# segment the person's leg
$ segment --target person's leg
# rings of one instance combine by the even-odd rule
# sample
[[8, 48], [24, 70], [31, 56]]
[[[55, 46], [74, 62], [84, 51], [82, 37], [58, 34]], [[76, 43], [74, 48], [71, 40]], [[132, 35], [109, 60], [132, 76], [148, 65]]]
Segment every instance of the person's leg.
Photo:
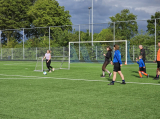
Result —
[[105, 69], [104, 71], [105, 67], [105, 61], [102, 66], [102, 76], [100, 77], [104, 77], [105, 75]]
[[158, 61], [157, 60], [157, 64], [156, 77], [153, 79], [158, 80], [159, 80], [160, 67], [160, 62]]
[[113, 71], [113, 78], [111, 83], [107, 85], [114, 85], [115, 79], [116, 81], [116, 76], [117, 72], [115, 71]]
[[[146, 65], [145, 65], [144, 71], [146, 74]], [[144, 64], [145, 64], [145, 60], [143, 60]]]
[[[109, 75], [109, 77], [113, 74], [108, 70], [106, 68], [109, 63], [109, 61], [105, 61], [102, 67], [103, 74], [104, 72], [105, 70]], [[103, 76], [104, 76], [105, 75], [103, 75]]]
[[122, 84], [126, 84], [124, 79], [124, 75], [122, 73], [120, 68], [120, 72], [119, 70], [118, 73], [121, 77], [122, 81], [121, 85]]
[[48, 65], [48, 61], [47, 63], [48, 60], [46, 60], [46, 65], [48, 69], [49, 71], [50, 69]]
[[124, 80], [124, 77], [121, 71], [118, 71], [118, 73], [121, 77], [122, 80]]
[[139, 73], [140, 78], [142, 78], [142, 75], [140, 70]]
[[49, 70], [49, 73], [51, 71], [50, 68], [50, 60], [47, 64], [47, 66]]
[[51, 65], [51, 60], [49, 60], [49, 66], [52, 70], [53, 67]]

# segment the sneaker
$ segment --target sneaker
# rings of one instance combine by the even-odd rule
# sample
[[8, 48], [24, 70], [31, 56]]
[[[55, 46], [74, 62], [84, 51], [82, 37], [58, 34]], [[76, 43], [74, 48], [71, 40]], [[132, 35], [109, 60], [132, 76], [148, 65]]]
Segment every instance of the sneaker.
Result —
[[140, 77], [138, 78], [142, 78], [144, 77]]
[[108, 84], [109, 85], [114, 85], [114, 83], [110, 82], [112, 83]]
[[52, 68], [52, 72], [53, 71], [56, 69]]
[[147, 78], [149, 78], [149, 74], [148, 73]]
[[160, 78], [156, 77], [152, 80], [160, 80], [158, 79]]
[[109, 77], [111, 77], [112, 73], [111, 74], [110, 72]]
[[51, 73], [51, 70], [48, 72]]
[[123, 84], [127, 84], [124, 82], [120, 83]]
[[101, 78], [102, 78], [106, 77], [102, 75]]

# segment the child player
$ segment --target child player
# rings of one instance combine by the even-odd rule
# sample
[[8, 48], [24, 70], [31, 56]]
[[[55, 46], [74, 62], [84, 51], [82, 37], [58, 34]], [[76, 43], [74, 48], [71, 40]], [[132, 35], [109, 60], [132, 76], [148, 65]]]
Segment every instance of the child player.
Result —
[[150, 74], [147, 74], [143, 71], [145, 71], [145, 65], [142, 59], [142, 55], [139, 56], [139, 62], [137, 58], [136, 59], [137, 64], [139, 64], [139, 74], [140, 78], [142, 78], [142, 74], [145, 74], [143, 75], [147, 76], [148, 79], [149, 75]]

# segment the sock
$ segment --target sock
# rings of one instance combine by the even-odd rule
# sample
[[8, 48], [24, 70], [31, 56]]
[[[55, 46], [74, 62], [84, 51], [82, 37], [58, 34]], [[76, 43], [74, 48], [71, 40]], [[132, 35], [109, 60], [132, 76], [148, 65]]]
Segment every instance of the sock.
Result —
[[106, 72], [110, 74], [110, 73], [107, 69]]
[[103, 76], [105, 76], [105, 72], [103, 70]]
[[142, 77], [142, 75], [140, 71], [139, 72], [139, 76]]
[[144, 72], [141, 73], [144, 74], [146, 76], [148, 76], [148, 74]]
[[159, 78], [159, 75], [156, 75], [157, 78]]
[[125, 80], [122, 80], [122, 82], [125, 82]]
[[114, 81], [110, 82], [112, 83], [116, 82]]

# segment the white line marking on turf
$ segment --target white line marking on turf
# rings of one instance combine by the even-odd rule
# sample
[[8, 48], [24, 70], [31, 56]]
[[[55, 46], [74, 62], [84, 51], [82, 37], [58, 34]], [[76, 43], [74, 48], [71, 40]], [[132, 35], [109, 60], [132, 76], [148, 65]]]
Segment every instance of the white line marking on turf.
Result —
[[[85, 81], [98, 82], [109, 82], [111, 81], [99, 80], [94, 80], [82, 79], [78, 79], [64, 78], [48, 77], [42, 77], [34, 76], [30, 76], [16, 75], [10, 75], [0, 74], [0, 75], [7, 76], [14, 76], [25, 77], [29, 77], [27, 78], [0, 78], [1, 79], [55, 79], [68, 80], [72, 80], [76, 81], [74, 80], [79, 81]], [[126, 83], [135, 84], [139, 84], [143, 85], [141, 84], [148, 85], [160, 85], [160, 84], [154, 83], [146, 83], [132, 82], [127, 82]], [[116, 81], [116, 82], [121, 83], [120, 81]]]

